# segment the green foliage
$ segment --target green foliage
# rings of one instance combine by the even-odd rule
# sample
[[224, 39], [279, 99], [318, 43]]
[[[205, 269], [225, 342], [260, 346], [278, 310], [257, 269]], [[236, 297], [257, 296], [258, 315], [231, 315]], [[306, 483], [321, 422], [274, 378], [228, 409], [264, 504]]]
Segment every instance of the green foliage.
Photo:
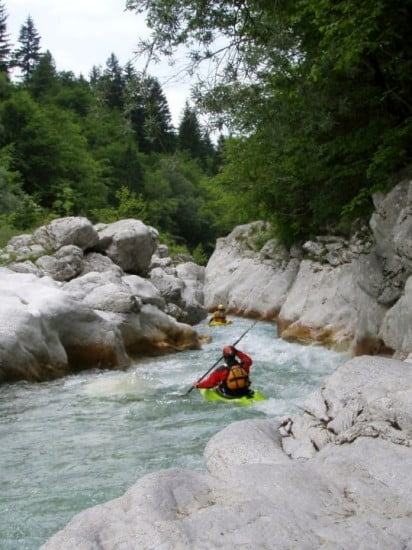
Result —
[[180, 150], [188, 152], [192, 158], [202, 159], [204, 153], [202, 143], [201, 129], [195, 110], [189, 106], [188, 102], [186, 102], [181, 121], [180, 122], [178, 130], [178, 145]]
[[[201, 82], [194, 91], [195, 107], [186, 104], [177, 133], [172, 126], [169, 108], [158, 79], [135, 71], [131, 63], [122, 68], [113, 52], [103, 68], [93, 67], [88, 81], [69, 72], [57, 73], [51, 52], [40, 53], [40, 38], [30, 17], [23, 26], [15, 58], [24, 78], [18, 86], [8, 79], [9, 48], [4, 7], [0, 1], [0, 213], [5, 231], [36, 225], [49, 216], [84, 215], [108, 222], [127, 217], [139, 218], [156, 227], [179, 247], [192, 252], [201, 263], [214, 248], [216, 238], [231, 231], [234, 226], [258, 219], [271, 220], [276, 236], [287, 246], [327, 231], [349, 233], [357, 217], [367, 220], [372, 208], [371, 194], [377, 190], [387, 191], [412, 164], [412, 121], [410, 99], [412, 95], [412, 35], [409, 28], [410, 4], [393, 0], [373, 0], [275, 2], [267, 0], [231, 0], [221, 3], [210, 0], [127, 0], [128, 8], [146, 13], [154, 38], [141, 47], [153, 55], [170, 54], [183, 43], [190, 49], [193, 72], [204, 58], [216, 69], [211, 88]], [[208, 111], [219, 128], [226, 124], [234, 137], [219, 139], [217, 151], [199, 120], [202, 109]], [[256, 248], [264, 241], [265, 235], [256, 237]]]
[[22, 182], [21, 175], [16, 171], [12, 170], [13, 156], [14, 149], [12, 145], [1, 148], [0, 151], [0, 214], [9, 213], [18, 207], [21, 198], [23, 194], [22, 189]]
[[29, 78], [40, 59], [40, 44], [41, 38], [36, 28], [32, 17], [29, 15], [23, 25], [21, 26], [18, 40], [19, 45], [13, 53], [13, 65], [18, 67], [21, 71], [24, 80], [27, 81]]
[[18, 207], [15, 209], [8, 215], [4, 217], [7, 225], [20, 231], [25, 231], [30, 232], [31, 229], [38, 227], [46, 222], [50, 217], [45, 209], [39, 206], [33, 199], [33, 198], [27, 195], [23, 195]]
[[58, 82], [55, 64], [53, 59], [49, 51], [40, 55], [37, 65], [33, 69], [28, 84], [28, 88], [33, 98], [39, 99], [56, 94], [56, 89], [58, 85]]
[[73, 191], [72, 196], [73, 205], [71, 213], [86, 213], [100, 204], [104, 204], [107, 189], [100, 179], [100, 167], [87, 150], [87, 144], [80, 127], [69, 113], [51, 106], [43, 107], [38, 104], [24, 91], [18, 91], [0, 106], [0, 113], [4, 128], [4, 144], [14, 143], [14, 151], [13, 168], [21, 173], [25, 192], [36, 197], [36, 201], [44, 208], [52, 208], [56, 201], [60, 204], [62, 189], [70, 187]]
[[33, 199], [23, 191], [21, 174], [12, 169], [14, 150], [13, 146], [9, 145], [0, 149], [0, 239], [3, 243], [2, 246], [17, 232], [38, 226], [45, 218], [47, 214]]
[[125, 76], [126, 80], [125, 91], [125, 111], [134, 133], [140, 152], [148, 154], [154, 152], [162, 153], [173, 152], [175, 147], [175, 138], [171, 122], [171, 116], [168, 104], [165, 96], [157, 79], [152, 77], [142, 76], [131, 73], [129, 69]]
[[[218, 123], [230, 124], [232, 130], [246, 136], [230, 144], [223, 170], [209, 187], [217, 190], [212, 203], [223, 218], [217, 223], [231, 225], [240, 211], [246, 217], [265, 217], [274, 223], [279, 238], [288, 245], [328, 230], [342, 230], [349, 227], [355, 216], [367, 217], [370, 213], [370, 195], [375, 186], [386, 189], [395, 182], [394, 175], [412, 163], [411, 97], [412, 93], [412, 36], [410, 32], [411, 7], [408, 3], [391, 0], [352, 0], [332, 3], [326, 0], [300, 0], [296, 2], [272, 2], [264, 0], [227, 1], [223, 4], [205, 0], [160, 0], [153, 4], [143, 0], [128, 0], [127, 9], [146, 12], [152, 31], [152, 40], [146, 45], [160, 53], [170, 55], [183, 43], [189, 46], [194, 69], [203, 58], [217, 67], [211, 88], [199, 86], [196, 96], [200, 105], [213, 112]], [[217, 35], [225, 37], [226, 45], [222, 48], [213, 41]], [[225, 190], [219, 199], [217, 189]]]
[[[402, 125], [391, 128], [384, 132], [368, 167], [366, 175], [369, 181], [374, 182], [377, 187], [383, 191], [387, 191], [400, 168], [405, 169], [407, 174], [411, 175], [411, 169], [410, 165], [411, 159], [411, 154], [412, 118], [405, 121]], [[390, 179], [387, 178], [388, 174], [394, 176]]]
[[4, 3], [0, 1], [0, 73], [7, 73], [10, 67], [11, 61], [11, 47], [9, 34], [7, 31], [7, 23], [8, 15]]
[[194, 249], [192, 253], [193, 261], [199, 265], [203, 265], [204, 266], [206, 265], [208, 260], [208, 256], [205, 251], [201, 243], [199, 243]]
[[148, 202], [148, 216], [150, 224], [171, 235], [178, 239], [182, 239], [189, 248], [194, 248], [200, 241], [206, 247], [210, 247], [211, 242], [215, 240], [216, 234], [208, 212], [204, 208], [205, 204], [208, 199], [207, 192], [202, 183], [204, 175], [197, 162], [180, 153], [172, 156], [161, 155], [153, 156], [147, 159], [145, 184], [143, 195]]
[[191, 158], [197, 161], [201, 167], [206, 173], [211, 174], [216, 173], [215, 165], [216, 159], [216, 152], [207, 133], [202, 128], [195, 110], [186, 102], [178, 130], [178, 149], [183, 152]]
[[75, 199], [75, 193], [73, 189], [69, 183], [62, 183], [56, 190], [55, 194], [56, 198], [54, 201], [52, 206], [54, 211], [56, 211], [59, 215], [64, 216], [69, 216], [74, 213]]
[[56, 107], [71, 111], [74, 116], [78, 115], [80, 123], [89, 113], [94, 101], [90, 88], [89, 83], [82, 78], [76, 79], [72, 72], [63, 72], [58, 75], [58, 84], [53, 91], [53, 95], [50, 99]]
[[276, 236], [272, 226], [269, 226], [257, 232], [253, 239], [254, 250], [259, 253], [263, 247], [268, 241]]
[[113, 52], [106, 62], [106, 67], [100, 80], [100, 85], [103, 90], [104, 99], [109, 108], [118, 109], [122, 109], [123, 105], [124, 83], [122, 75], [122, 69], [116, 56]]
[[184, 244], [177, 242], [176, 237], [171, 235], [166, 232], [160, 232], [159, 237], [159, 242], [163, 244], [167, 245], [171, 258], [175, 258], [175, 257], [184, 255], [191, 256], [188, 247]]
[[248, 145], [248, 140], [231, 138], [225, 141], [225, 145], [221, 152], [222, 158], [222, 168], [219, 174], [213, 178], [202, 180], [208, 199], [202, 209], [203, 213], [209, 217], [213, 226], [215, 234], [222, 235], [229, 233], [235, 225], [243, 224], [268, 214], [263, 208], [256, 207], [257, 202], [253, 201], [254, 193], [261, 188], [253, 184], [257, 170], [258, 160]]
[[[4, 248], [7, 244], [10, 239], [17, 234], [18, 231], [13, 227], [9, 224], [8, 220], [2, 215], [0, 215], [0, 248]], [[2, 263], [0, 258], [0, 265]]]
[[373, 205], [372, 200], [372, 194], [377, 190], [373, 188], [364, 188], [348, 203], [342, 208], [341, 224], [342, 232], [350, 233], [350, 230], [353, 220], [364, 219], [372, 214]]
[[131, 191], [126, 187], [121, 187], [116, 193], [116, 198], [119, 204], [115, 207], [112, 207], [92, 210], [91, 215], [96, 221], [106, 223], [112, 223], [122, 219], [135, 218], [147, 223], [148, 213], [148, 207], [141, 195], [139, 195]]

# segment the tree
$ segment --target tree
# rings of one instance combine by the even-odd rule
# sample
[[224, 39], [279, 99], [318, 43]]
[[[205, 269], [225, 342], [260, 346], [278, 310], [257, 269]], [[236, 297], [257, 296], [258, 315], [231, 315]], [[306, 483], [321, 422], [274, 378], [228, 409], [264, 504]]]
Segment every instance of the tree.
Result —
[[147, 14], [153, 34], [147, 48], [155, 46], [157, 53], [171, 55], [182, 43], [189, 46], [193, 72], [203, 59], [217, 63], [213, 86], [198, 89], [199, 104], [214, 114], [217, 120], [228, 122], [232, 131], [247, 137], [233, 142], [230, 163], [225, 172], [228, 184], [237, 181], [237, 199], [248, 205], [251, 215], [260, 212], [274, 220], [282, 239], [289, 244], [328, 230], [349, 231], [352, 218], [359, 216], [368, 217], [371, 209], [371, 194], [378, 188], [386, 190], [393, 182], [390, 176], [412, 164], [412, 74], [409, 67], [412, 54], [412, 37], [409, 27], [412, 10], [410, 2], [359, 0], [332, 3], [326, 0], [300, 0], [296, 2], [274, 2], [270, 0], [230, 0], [221, 4], [211, 0], [160, 0], [154, 4], [141, 0], [128, 0], [127, 7]]
[[175, 140], [174, 132], [171, 121], [171, 116], [167, 100], [157, 79], [149, 76], [144, 77], [139, 76], [129, 78], [126, 91], [126, 113], [130, 121], [136, 137], [139, 146], [139, 150], [144, 153], [155, 152], [171, 152], [174, 150]]
[[12, 169], [14, 153], [14, 145], [9, 145], [0, 149], [0, 241], [7, 242], [10, 237], [14, 234], [16, 230], [25, 230], [33, 228], [37, 226], [44, 220], [45, 214], [44, 210], [27, 194], [23, 190], [23, 181], [20, 173]]
[[111, 207], [92, 210], [92, 215], [98, 222], [109, 223], [128, 218], [135, 218], [147, 223], [147, 205], [140, 194], [136, 194], [125, 187], [121, 187], [115, 194], [117, 205]]
[[113, 52], [106, 62], [106, 67], [100, 80], [100, 85], [103, 91], [104, 99], [107, 105], [111, 108], [120, 110], [123, 108], [124, 98], [124, 89], [123, 72], [118, 60], [118, 59]]
[[130, 61], [126, 63], [126, 64], [123, 71], [124, 75], [123, 77], [126, 84], [127, 86], [127, 83], [132, 81], [136, 78], [137, 74], [135, 69], [132, 63]]
[[169, 235], [177, 242], [184, 243], [193, 249], [200, 243], [209, 250], [211, 242], [215, 240], [216, 235], [209, 212], [203, 211], [203, 207], [207, 199], [207, 195], [201, 185], [201, 181], [204, 176], [197, 162], [190, 160], [184, 155], [177, 153], [173, 155], [152, 155], [147, 162], [145, 171], [146, 175], [144, 187], [142, 194], [148, 205], [148, 222]]
[[196, 159], [204, 170], [208, 173], [214, 173], [214, 160], [215, 152], [214, 147], [207, 132], [201, 126], [195, 109], [190, 106], [188, 102], [186, 102], [178, 130], [178, 148], [182, 151], [186, 151], [192, 159]]
[[12, 170], [13, 146], [9, 145], [0, 149], [0, 214], [9, 213], [18, 208], [23, 193], [21, 185], [22, 185], [21, 176], [18, 172]]
[[55, 63], [51, 54], [48, 50], [44, 53], [40, 54], [38, 62], [29, 76], [27, 80], [28, 88], [30, 92], [35, 99], [40, 99], [46, 95], [51, 96], [56, 93], [58, 85], [58, 81], [55, 64]]
[[89, 75], [89, 79], [91, 86], [95, 86], [98, 84], [100, 77], [101, 79], [101, 74], [102, 72], [100, 66], [98, 67], [94, 65], [90, 71]]
[[13, 53], [13, 61], [14, 65], [21, 69], [23, 80], [27, 81], [40, 59], [40, 42], [41, 38], [35, 27], [33, 20], [29, 14], [24, 25], [21, 27], [18, 41], [20, 45]]
[[186, 102], [178, 130], [178, 144], [180, 150], [188, 152], [192, 158], [202, 159], [204, 155], [204, 151], [203, 147], [201, 129], [195, 110], [191, 108], [188, 102]]
[[84, 120], [90, 110], [94, 100], [89, 83], [83, 76], [77, 77], [70, 71], [58, 72], [58, 86], [53, 98], [54, 103], [60, 107], [71, 111], [79, 117], [79, 120]]
[[107, 189], [101, 177], [101, 165], [92, 156], [81, 128], [74, 120], [70, 113], [51, 105], [40, 105], [32, 99], [26, 90], [20, 90], [0, 105], [0, 115], [3, 126], [3, 133], [0, 146], [14, 145], [14, 153], [11, 169], [22, 174], [23, 190], [34, 198], [38, 204], [47, 209], [56, 209], [59, 214], [86, 214], [94, 208], [105, 205], [107, 194]]
[[8, 15], [5, 8], [4, 3], [0, 2], [0, 72], [7, 72], [10, 67], [11, 59], [10, 61], [11, 46], [7, 29], [7, 23]]

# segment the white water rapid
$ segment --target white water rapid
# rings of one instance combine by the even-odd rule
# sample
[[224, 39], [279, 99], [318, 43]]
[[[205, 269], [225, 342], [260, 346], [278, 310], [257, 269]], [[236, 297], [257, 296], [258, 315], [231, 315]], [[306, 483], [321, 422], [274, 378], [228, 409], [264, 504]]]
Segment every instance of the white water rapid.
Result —
[[0, 432], [1, 442], [0, 465], [0, 549], [5, 550], [37, 550], [51, 535], [65, 526], [73, 515], [84, 509], [119, 496], [140, 477], [152, 471], [175, 466], [197, 470], [203, 470], [202, 453], [208, 439], [229, 423], [245, 418], [280, 417], [297, 413], [306, 398], [348, 356], [318, 347], [306, 347], [287, 343], [277, 338], [275, 324], [260, 321], [246, 334], [237, 347], [251, 355], [254, 361], [251, 371], [252, 387], [263, 392], [269, 399], [249, 407], [204, 401], [196, 390], [184, 396], [195, 380], [204, 374], [219, 358], [224, 345], [233, 343], [254, 321], [232, 317], [233, 323], [228, 326], [211, 328], [204, 325], [196, 327], [199, 332], [212, 335], [212, 342], [204, 345], [202, 350], [184, 352], [163, 357], [141, 359], [126, 371], [90, 371], [56, 381], [38, 384], [24, 383], [0, 385]]

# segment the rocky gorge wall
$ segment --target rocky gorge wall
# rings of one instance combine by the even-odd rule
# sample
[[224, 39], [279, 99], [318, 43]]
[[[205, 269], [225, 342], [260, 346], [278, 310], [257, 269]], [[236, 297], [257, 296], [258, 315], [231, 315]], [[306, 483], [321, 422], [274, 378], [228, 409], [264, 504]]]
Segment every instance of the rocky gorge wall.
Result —
[[226, 237], [219, 239], [206, 268], [195, 264], [190, 257], [172, 260], [165, 245], [159, 244], [157, 230], [134, 219], [93, 226], [86, 218], [72, 217], [58, 219], [30, 234], [13, 237], [0, 255], [0, 295], [3, 299], [0, 314], [0, 381], [29, 380], [45, 380], [90, 367], [114, 368], [127, 366], [132, 358], [142, 354], [164, 352], [201, 346], [201, 341], [192, 326], [202, 321], [210, 310], [222, 302], [231, 313], [253, 318], [276, 320], [279, 337], [304, 344], [315, 343], [340, 350], [350, 350], [352, 355], [379, 354], [404, 359], [412, 353], [412, 325], [411, 321], [412, 281], [412, 182], [406, 179], [385, 196], [374, 195], [375, 210], [368, 225], [349, 239], [333, 236], [321, 236], [289, 251], [268, 237], [268, 223], [260, 221], [237, 227]]
[[411, 321], [412, 285], [412, 181], [406, 180], [398, 184], [388, 195], [374, 195], [375, 210], [368, 225], [349, 239], [331, 236], [321, 236], [289, 251], [272, 239], [261, 247], [262, 237], [269, 226], [262, 221], [236, 227], [227, 237], [218, 239], [215, 250], [206, 267], [204, 291], [206, 308], [211, 309], [219, 303], [224, 304], [231, 313], [277, 321], [279, 337], [301, 343], [316, 343], [340, 350], [349, 350], [353, 355], [380, 354], [405, 359], [412, 353], [412, 325]]

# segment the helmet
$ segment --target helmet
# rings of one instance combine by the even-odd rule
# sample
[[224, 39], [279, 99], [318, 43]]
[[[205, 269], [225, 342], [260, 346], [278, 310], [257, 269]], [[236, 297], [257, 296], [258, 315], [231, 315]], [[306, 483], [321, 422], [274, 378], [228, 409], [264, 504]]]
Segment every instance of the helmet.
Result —
[[224, 306], [221, 304], [219, 304], [217, 308], [219, 310], [224, 310]]
[[236, 354], [235, 353], [233, 346], [229, 345], [228, 345], [224, 347], [222, 351], [224, 357], [232, 357]]

